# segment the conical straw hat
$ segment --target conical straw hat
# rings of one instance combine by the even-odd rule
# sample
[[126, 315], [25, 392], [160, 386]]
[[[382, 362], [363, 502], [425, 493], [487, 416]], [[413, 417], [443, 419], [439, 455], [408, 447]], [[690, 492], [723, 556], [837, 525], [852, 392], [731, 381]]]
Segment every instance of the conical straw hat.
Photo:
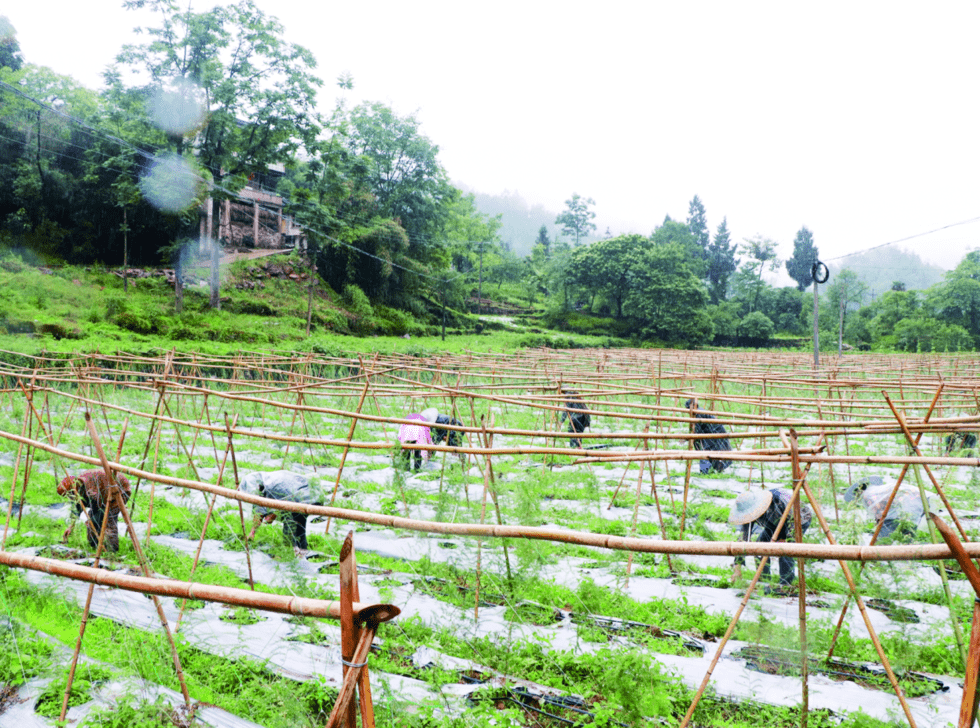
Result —
[[728, 523], [736, 525], [743, 525], [756, 520], [768, 509], [772, 501], [772, 491], [759, 489], [744, 492], [738, 496], [728, 518]]
[[424, 410], [420, 413], [425, 420], [430, 423], [436, 423], [439, 414], [438, 409], [434, 407], [431, 407]]

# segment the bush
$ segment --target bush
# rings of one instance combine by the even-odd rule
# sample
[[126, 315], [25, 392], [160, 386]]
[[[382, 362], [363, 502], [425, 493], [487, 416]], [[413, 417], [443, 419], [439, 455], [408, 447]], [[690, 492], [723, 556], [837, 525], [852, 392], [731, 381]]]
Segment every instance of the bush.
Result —
[[357, 285], [349, 284], [344, 287], [343, 297], [346, 308], [353, 316], [352, 327], [355, 332], [363, 334], [370, 332], [374, 326], [371, 321], [374, 311], [367, 296]]
[[757, 311], [749, 314], [742, 318], [738, 327], [738, 333], [740, 337], [757, 340], [765, 341], [772, 337], [775, 331], [775, 327], [771, 319], [763, 313]]
[[117, 326], [135, 333], [142, 334], [149, 334], [155, 332], [155, 327], [151, 318], [142, 312], [134, 311], [123, 311], [114, 317], [113, 321]]

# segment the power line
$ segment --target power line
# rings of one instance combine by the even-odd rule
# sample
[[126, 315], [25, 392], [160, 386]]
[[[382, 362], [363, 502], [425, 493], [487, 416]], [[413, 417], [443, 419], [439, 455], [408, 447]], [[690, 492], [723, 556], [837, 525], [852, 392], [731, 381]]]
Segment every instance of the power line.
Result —
[[943, 226], [927, 232], [919, 233], [903, 238], [884, 243], [862, 250], [857, 251], [832, 258], [826, 259], [823, 262], [829, 262], [869, 252], [880, 248], [936, 233], [947, 229], [980, 221], [980, 217], [976, 217], [971, 219]]

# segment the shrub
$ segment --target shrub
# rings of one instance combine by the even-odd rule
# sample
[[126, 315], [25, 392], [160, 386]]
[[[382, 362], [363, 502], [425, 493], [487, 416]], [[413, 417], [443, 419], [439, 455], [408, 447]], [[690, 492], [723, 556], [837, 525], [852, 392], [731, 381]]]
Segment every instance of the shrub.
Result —
[[738, 333], [740, 337], [764, 341], [772, 337], [775, 331], [775, 327], [771, 319], [767, 316], [759, 311], [755, 311], [743, 317], [738, 326]]

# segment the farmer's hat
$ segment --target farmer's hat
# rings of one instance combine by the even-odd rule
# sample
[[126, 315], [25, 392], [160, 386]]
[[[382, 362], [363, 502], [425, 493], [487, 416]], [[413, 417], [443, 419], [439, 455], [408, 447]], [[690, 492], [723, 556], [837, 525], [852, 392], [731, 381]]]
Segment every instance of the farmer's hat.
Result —
[[743, 525], [756, 520], [768, 509], [772, 501], [772, 491], [759, 489], [744, 492], [738, 496], [728, 518], [729, 523], [735, 525]]
[[434, 407], [431, 407], [424, 410], [420, 413], [425, 420], [430, 423], [436, 423], [439, 413], [438, 409]]
[[72, 491], [77, 489], [78, 485], [77, 479], [70, 475], [60, 481], [57, 487], [57, 491], [60, 496], [63, 496]]
[[861, 479], [852, 484], [845, 492], [843, 497], [846, 502], [852, 502], [858, 494], [863, 492], [870, 486], [879, 486], [884, 484], [883, 478], [879, 476], [870, 476]]

